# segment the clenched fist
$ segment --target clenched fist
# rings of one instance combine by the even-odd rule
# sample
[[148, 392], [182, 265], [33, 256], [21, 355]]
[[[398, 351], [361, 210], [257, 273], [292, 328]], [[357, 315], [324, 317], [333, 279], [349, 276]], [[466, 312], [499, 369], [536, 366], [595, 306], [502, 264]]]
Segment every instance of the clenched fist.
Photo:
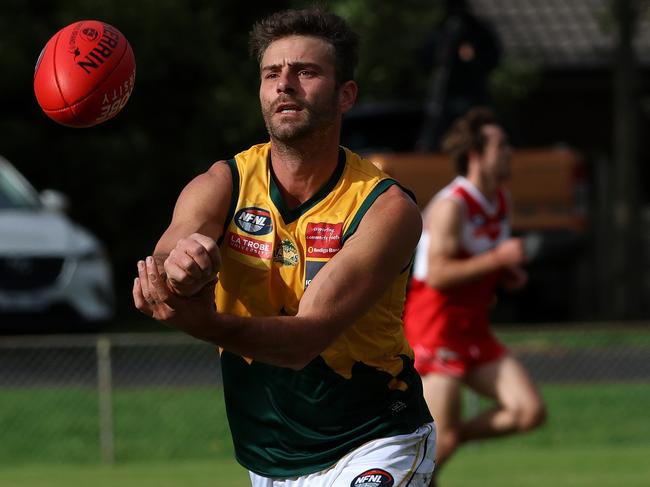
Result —
[[526, 260], [525, 250], [523, 240], [519, 238], [510, 238], [505, 240], [495, 247], [493, 251], [499, 263], [504, 267], [509, 267], [523, 264]]
[[194, 233], [187, 237], [179, 240], [164, 262], [164, 270], [167, 278], [168, 284], [173, 292], [182, 296], [193, 296], [202, 290], [206, 285], [216, 281], [221, 262], [219, 249], [215, 240], [207, 236], [198, 233]]

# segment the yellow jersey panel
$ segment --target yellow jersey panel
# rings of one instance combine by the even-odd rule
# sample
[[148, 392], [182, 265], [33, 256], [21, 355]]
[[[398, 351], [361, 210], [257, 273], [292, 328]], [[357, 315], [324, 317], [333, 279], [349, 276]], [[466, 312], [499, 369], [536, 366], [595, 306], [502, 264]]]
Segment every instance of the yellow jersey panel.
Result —
[[[296, 371], [248, 360], [226, 351], [222, 352], [222, 371], [228, 415], [238, 460], [247, 468], [268, 477], [303, 475], [329, 466], [349, 450], [373, 438], [410, 432], [431, 419], [423, 399], [420, 380], [413, 367], [413, 353], [404, 336], [401, 318], [408, 274], [406, 268], [373, 307], [349, 327], [315, 359], [302, 370]], [[305, 290], [323, 267], [341, 250], [377, 197], [396, 182], [351, 151], [341, 148], [337, 168], [328, 182], [311, 198], [296, 208], [288, 208], [273, 177], [269, 143], [254, 146], [236, 155], [229, 163], [233, 176], [233, 195], [228, 219], [220, 245], [222, 261], [215, 299], [218, 312], [248, 317], [261, 316], [295, 315]]]

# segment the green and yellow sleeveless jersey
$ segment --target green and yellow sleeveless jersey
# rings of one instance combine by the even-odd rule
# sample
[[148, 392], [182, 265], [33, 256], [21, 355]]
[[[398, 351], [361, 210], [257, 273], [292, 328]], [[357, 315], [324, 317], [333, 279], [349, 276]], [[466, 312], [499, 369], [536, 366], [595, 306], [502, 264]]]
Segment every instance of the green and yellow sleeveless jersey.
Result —
[[[293, 477], [319, 471], [332, 465], [349, 451], [372, 439], [411, 432], [431, 418], [423, 398], [421, 382], [413, 366], [413, 353], [403, 334], [402, 315], [408, 271], [407, 267], [376, 304], [303, 369], [298, 371], [262, 363], [224, 351], [221, 358], [226, 407], [237, 459], [245, 468], [267, 477]], [[275, 182], [270, 163], [270, 147], [269, 143], [254, 146], [228, 162], [233, 175], [233, 197], [220, 246], [222, 261], [216, 293], [217, 310], [221, 313], [243, 316], [296, 315], [301, 297], [315, 275], [346, 243], [375, 199], [395, 183], [373, 165], [341, 147], [337, 168], [329, 181], [311, 199], [292, 209], [286, 205]]]

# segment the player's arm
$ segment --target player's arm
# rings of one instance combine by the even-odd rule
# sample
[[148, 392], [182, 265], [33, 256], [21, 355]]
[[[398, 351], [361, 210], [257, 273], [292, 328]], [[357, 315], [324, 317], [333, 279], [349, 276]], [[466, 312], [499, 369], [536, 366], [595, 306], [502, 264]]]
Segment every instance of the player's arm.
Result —
[[428, 265], [426, 281], [429, 286], [440, 289], [451, 288], [477, 279], [492, 272], [521, 264], [525, 258], [522, 242], [518, 239], [507, 239], [492, 250], [466, 258], [459, 258], [461, 247], [461, 234], [465, 208], [462, 204], [452, 199], [442, 199], [437, 201], [427, 214], [424, 224], [429, 235]]
[[335, 257], [315, 276], [302, 298], [297, 316], [310, 325], [311, 330], [305, 333], [305, 341], [308, 345], [307, 353], [302, 359], [306, 363], [321, 352], [349, 326], [369, 310], [381, 297], [400, 274], [407, 271], [422, 231], [422, 219], [417, 205], [398, 186], [393, 186], [376, 200], [365, 215], [358, 228]]
[[349, 326], [369, 309], [389, 287], [400, 272], [404, 272], [409, 263], [421, 232], [421, 219], [417, 206], [396, 186], [390, 188], [376, 200], [367, 212], [355, 232], [336, 255], [320, 270], [304, 293], [296, 316], [244, 317], [217, 314], [209, 304], [210, 292], [202, 292], [190, 299], [169, 294], [160, 282], [155, 265], [148, 263], [145, 270], [138, 274], [144, 290], [138, 295], [138, 290], [134, 287], [136, 303], [149, 300], [159, 303], [154, 310], [154, 317], [170, 324], [195, 337], [218, 345], [229, 351], [274, 365], [299, 369], [303, 367], [319, 354]]
[[213, 165], [209, 170], [193, 179], [182, 191], [176, 203], [170, 224], [157, 243], [153, 256], [162, 273], [163, 267], [170, 285], [176, 293], [183, 295], [193, 295], [208, 283], [214, 281], [219, 269], [220, 257], [216, 241], [223, 235], [223, 227], [229, 206], [232, 192], [232, 177], [230, 168], [221, 160]]

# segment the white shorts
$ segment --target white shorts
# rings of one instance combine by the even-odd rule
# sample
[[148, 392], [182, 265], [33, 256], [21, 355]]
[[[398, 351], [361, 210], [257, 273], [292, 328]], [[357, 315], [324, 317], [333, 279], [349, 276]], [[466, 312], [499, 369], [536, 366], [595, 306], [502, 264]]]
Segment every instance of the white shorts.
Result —
[[435, 423], [428, 423], [419, 428], [415, 432], [371, 441], [350, 452], [331, 467], [322, 471], [299, 477], [284, 479], [265, 478], [249, 471], [252, 487], [423, 487], [427, 487], [432, 477], [435, 463]]

